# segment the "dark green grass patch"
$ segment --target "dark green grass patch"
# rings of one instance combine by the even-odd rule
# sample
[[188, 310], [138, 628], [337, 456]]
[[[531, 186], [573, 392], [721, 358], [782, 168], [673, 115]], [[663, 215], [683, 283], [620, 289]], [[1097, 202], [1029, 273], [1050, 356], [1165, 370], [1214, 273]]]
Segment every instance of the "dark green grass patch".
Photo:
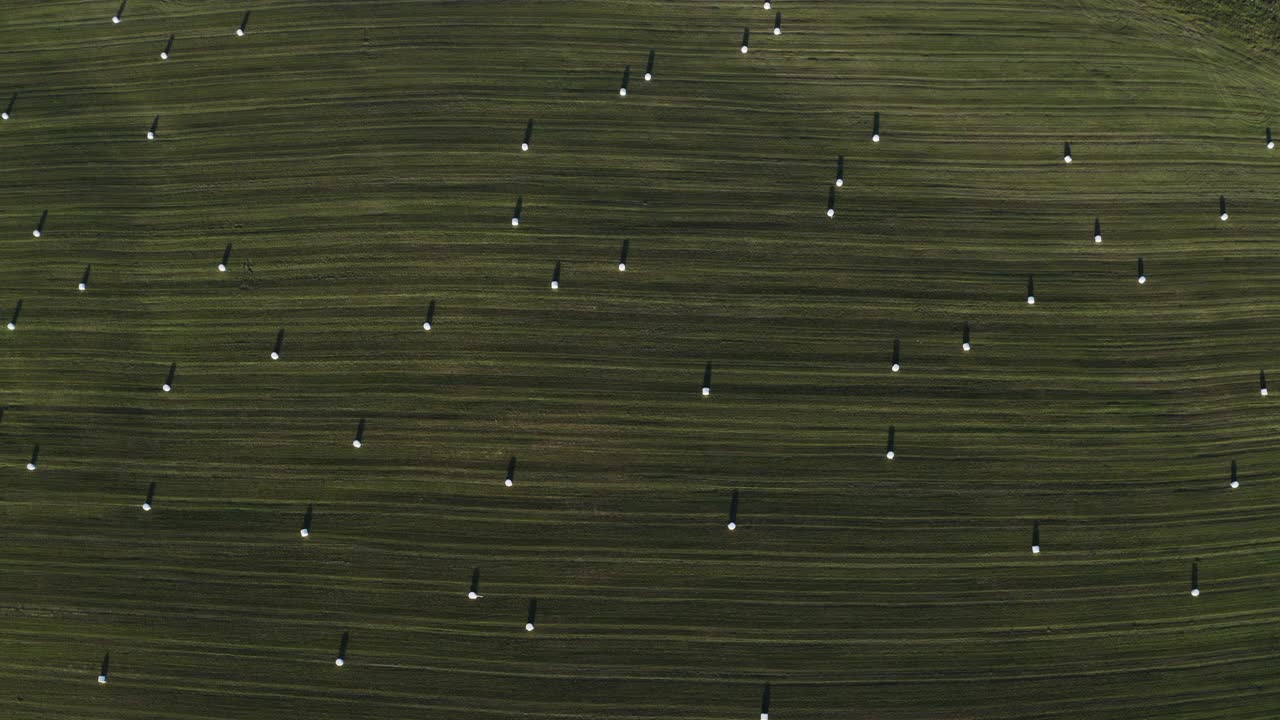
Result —
[[[471, 2], [256, 2], [246, 37], [235, 37], [245, 6], [133, 0], [114, 26], [115, 2], [56, 1], [5, 7], [0, 99], [19, 93], [0, 131], [0, 314], [23, 302], [17, 329], [0, 337], [0, 718], [219, 720], [377, 718], [752, 718], [770, 681], [773, 719], [1160, 718], [1259, 720], [1280, 716], [1280, 544], [1276, 398], [1259, 396], [1258, 370], [1278, 376], [1280, 152], [1266, 150], [1280, 74], [1247, 2], [1195, 16], [1158, 2], [787, 2]], [[845, 167], [834, 219], [824, 215], [839, 156]], [[473, 568], [481, 568], [483, 599], [467, 600]], [[732, 490], [740, 493], [736, 531], [726, 530]], [[523, 630], [529, 599], [538, 598], [537, 630]], [[1200, 598], [1188, 595], [1191, 563], [1199, 558]], [[343, 632], [351, 633], [345, 667], [333, 665]], [[110, 682], [94, 681], [109, 650]], [[1029, 552], [1037, 519], [1043, 552]], [[710, 360], [713, 393], [699, 392]], [[896, 338], [903, 369], [889, 372]], [[1242, 487], [1227, 488], [1234, 459]]]

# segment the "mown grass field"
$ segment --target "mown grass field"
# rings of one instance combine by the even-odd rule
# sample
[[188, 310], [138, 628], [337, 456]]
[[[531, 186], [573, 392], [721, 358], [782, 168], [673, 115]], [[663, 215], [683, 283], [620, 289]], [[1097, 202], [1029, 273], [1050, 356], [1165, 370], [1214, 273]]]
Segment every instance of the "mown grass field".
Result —
[[[773, 719], [1134, 718], [1256, 720], [1280, 718], [1280, 426], [1274, 397], [1259, 397], [1258, 370], [1280, 375], [1280, 151], [1265, 149], [1265, 127], [1280, 131], [1280, 71], [1266, 4], [1139, 0], [779, 0], [784, 34], [758, 2], [254, 1], [247, 37], [233, 35], [246, 6], [219, 2], [132, 0], [117, 26], [114, 0], [51, 0], [3, 7], [0, 100], [19, 94], [0, 130], [0, 310], [24, 301], [15, 332], [0, 330], [0, 711], [6, 720], [757, 718], [762, 684], [773, 683]], [[840, 154], [846, 169], [833, 220], [824, 211]], [[737, 531], [725, 529], [732, 490], [741, 492]], [[333, 666], [342, 632], [351, 632], [346, 667]], [[705, 362], [714, 362], [713, 395], [699, 393]], [[537, 630], [525, 632], [526, 602], [537, 597]], [[315, 506], [311, 538], [298, 537], [306, 506]], [[103, 653], [111, 652], [110, 683], [95, 683]], [[902, 342], [902, 372], [889, 372], [894, 338]], [[518, 149], [528, 119], [536, 120], [531, 151]], [[518, 457], [514, 488], [502, 486], [509, 457]], [[895, 460], [884, 459], [888, 426], [896, 427]], [[657, 51], [653, 82], [641, 80], [650, 48]], [[170, 363], [178, 363], [172, 393], [160, 392]], [[465, 599], [477, 566], [483, 599]], [[1202, 596], [1187, 592], [1197, 558]], [[155, 481], [154, 511], [138, 507]], [[282, 359], [267, 358], [283, 327]], [[1038, 520], [1043, 553], [1028, 550]], [[883, 142], [868, 140], [878, 111]], [[1242, 487], [1226, 487], [1234, 459]], [[966, 320], [974, 350], [959, 349]]]

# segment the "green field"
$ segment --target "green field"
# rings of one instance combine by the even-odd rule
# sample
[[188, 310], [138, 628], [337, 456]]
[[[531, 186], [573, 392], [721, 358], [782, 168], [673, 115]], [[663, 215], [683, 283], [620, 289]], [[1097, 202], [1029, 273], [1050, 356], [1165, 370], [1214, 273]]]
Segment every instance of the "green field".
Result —
[[[1260, 397], [1258, 371], [1280, 376], [1280, 151], [1265, 148], [1267, 126], [1280, 135], [1280, 27], [1275, 3], [1258, 0], [778, 0], [770, 12], [755, 1], [268, 1], [132, 0], [116, 25], [116, 0], [8, 1], [1, 10], [0, 105], [18, 93], [0, 133], [0, 314], [22, 314], [0, 345], [0, 720], [756, 719], [763, 685], [772, 682], [771, 720], [1280, 719], [1280, 396]], [[845, 168], [834, 219], [824, 215], [839, 155]], [[725, 529], [732, 491], [741, 493], [736, 531]], [[473, 568], [481, 569], [481, 600], [466, 599]], [[529, 599], [538, 598], [537, 630], [524, 631]], [[706, 362], [715, 364], [711, 396], [699, 392]], [[345, 667], [333, 664], [343, 633], [351, 633]], [[901, 341], [901, 372], [889, 372], [894, 339]], [[502, 483], [510, 457], [519, 458], [513, 488]], [[535, 120], [531, 151], [519, 150], [528, 120]], [[1195, 559], [1202, 595], [1188, 594]], [[1036, 520], [1044, 552], [1029, 552]], [[267, 357], [284, 328], [281, 360]], [[309, 504], [312, 536], [298, 536]], [[109, 683], [95, 680], [109, 651]], [[154, 481], [154, 510], [139, 508]]]

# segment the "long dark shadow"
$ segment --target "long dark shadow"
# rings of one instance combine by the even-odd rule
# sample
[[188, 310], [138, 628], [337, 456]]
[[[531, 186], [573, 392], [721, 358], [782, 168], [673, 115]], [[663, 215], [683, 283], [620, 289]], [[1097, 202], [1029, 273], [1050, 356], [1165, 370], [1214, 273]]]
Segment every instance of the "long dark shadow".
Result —
[[19, 299], [16, 304], [12, 314], [9, 319], [7, 326], [9, 330], [15, 330], [23, 307], [23, 300]]
[[350, 636], [349, 632], [344, 631], [341, 637], [339, 651], [335, 663], [336, 665], [341, 666], [345, 665], [348, 649]]

